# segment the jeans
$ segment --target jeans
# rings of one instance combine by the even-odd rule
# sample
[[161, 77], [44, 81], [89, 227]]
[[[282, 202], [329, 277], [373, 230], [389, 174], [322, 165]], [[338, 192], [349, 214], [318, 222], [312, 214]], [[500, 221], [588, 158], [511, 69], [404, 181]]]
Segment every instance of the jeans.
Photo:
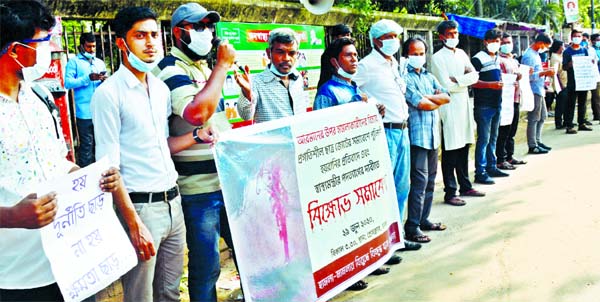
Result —
[[124, 297], [122, 301], [142, 301], [146, 302], [180, 301], [179, 285], [183, 271], [183, 263], [185, 243], [185, 227], [181, 204], [181, 198], [178, 196], [169, 202], [133, 203], [136, 211], [151, 234], [156, 252], [156, 256], [147, 261], [139, 261], [136, 266], [122, 277]]
[[87, 166], [95, 162], [94, 155], [94, 131], [93, 126], [92, 119], [81, 119], [77, 118], [76, 121], [79, 140], [79, 146], [77, 154], [77, 164], [82, 168]]
[[468, 160], [470, 144], [468, 144], [461, 148], [453, 150], [445, 150], [443, 141], [442, 143], [441, 162], [441, 167], [443, 178], [445, 195], [443, 200], [448, 200], [456, 196], [456, 191], [460, 185], [460, 192], [463, 193], [472, 189], [472, 184], [469, 179], [468, 172]]
[[400, 217], [401, 222], [404, 216], [404, 209], [408, 197], [410, 186], [409, 172], [410, 170], [410, 145], [408, 133], [408, 128], [404, 129], [393, 129], [385, 128], [385, 132], [390, 156], [396, 190], [397, 199]]
[[190, 195], [182, 195], [182, 204], [186, 227], [186, 240], [189, 251], [188, 260], [189, 277], [188, 282], [190, 301], [217, 302], [216, 289], [216, 283], [220, 274], [220, 261], [219, 240], [222, 235], [228, 247], [233, 249], [233, 245], [224, 204], [223, 196], [221, 191]]
[[497, 143], [496, 148], [496, 152], [497, 162], [500, 163], [511, 160], [513, 159], [514, 149], [515, 144], [514, 139], [516, 132], [518, 128], [519, 118], [519, 103], [514, 103], [513, 107], [514, 109], [513, 119], [511, 124], [499, 127]]
[[527, 127], [527, 140], [529, 148], [534, 148], [540, 143], [542, 143], [541, 136], [542, 131], [545, 119], [547, 118], [547, 114], [546, 107], [543, 101], [543, 97], [540, 95], [534, 94], [534, 109], [527, 113], [527, 118], [528, 122]]
[[496, 170], [496, 161], [495, 152], [500, 120], [500, 107], [476, 106], [474, 109], [474, 118], [477, 125], [477, 138], [475, 152], [475, 177], [478, 178], [487, 176], [486, 170]]
[[437, 171], [437, 149], [431, 150], [415, 146], [411, 146], [411, 166], [410, 175], [411, 183], [408, 201], [408, 218], [404, 227], [406, 235], [414, 235], [420, 233], [419, 226], [430, 223], [428, 219], [431, 209], [435, 184], [435, 180]]

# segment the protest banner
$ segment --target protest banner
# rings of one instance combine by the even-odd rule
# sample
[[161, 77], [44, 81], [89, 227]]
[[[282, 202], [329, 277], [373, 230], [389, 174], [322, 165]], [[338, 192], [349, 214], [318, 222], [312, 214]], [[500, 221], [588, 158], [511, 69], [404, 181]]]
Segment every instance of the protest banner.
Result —
[[512, 124], [514, 113], [515, 86], [517, 75], [515, 74], [508, 74], [502, 73], [502, 83], [503, 81], [502, 96], [501, 108], [500, 119], [501, 117], [500, 125], [503, 126]]
[[53, 222], [41, 229], [43, 248], [50, 262], [53, 274], [66, 301], [80, 301], [92, 295], [106, 287], [132, 268], [137, 264], [136, 254], [113, 209], [112, 194], [101, 192], [99, 185], [101, 174], [109, 168], [108, 160], [104, 158], [89, 166], [59, 178], [40, 185], [38, 191], [38, 197], [54, 190], [57, 194], [58, 211]]
[[527, 65], [523, 65], [521, 64], [518, 71], [522, 76], [519, 81], [519, 85], [521, 96], [521, 111], [532, 111], [534, 108], [534, 96], [531, 87], [529, 79], [530, 79], [530, 73], [531, 67]]
[[246, 301], [326, 301], [385, 263], [395, 250], [404, 246], [400, 230], [401, 226], [392, 171], [383, 127], [375, 105], [358, 102], [344, 105], [229, 131], [223, 134], [215, 148], [215, 156]]
[[593, 90], [596, 88], [598, 80], [596, 75], [598, 72], [597, 65], [593, 63], [595, 57], [587, 56], [573, 56], [572, 58], [575, 81], [576, 87], [576, 91], [586, 91]]
[[[235, 47], [238, 66], [248, 66], [250, 70], [250, 77], [256, 73], [262, 72], [270, 62], [265, 51], [268, 47], [269, 32], [276, 28], [286, 27], [295, 31], [300, 41], [299, 49], [296, 62], [296, 68], [302, 77], [304, 90], [301, 92], [305, 100], [304, 104], [311, 108], [315, 95], [320, 73], [320, 58], [325, 48], [325, 31], [323, 26], [318, 26], [283, 24], [220, 22], [216, 25], [216, 33], [219, 38], [227, 41]], [[241, 92], [233, 77], [233, 70], [228, 72], [222, 92], [224, 100], [224, 108], [230, 123], [237, 123], [243, 121], [239, 116], [235, 105]]]

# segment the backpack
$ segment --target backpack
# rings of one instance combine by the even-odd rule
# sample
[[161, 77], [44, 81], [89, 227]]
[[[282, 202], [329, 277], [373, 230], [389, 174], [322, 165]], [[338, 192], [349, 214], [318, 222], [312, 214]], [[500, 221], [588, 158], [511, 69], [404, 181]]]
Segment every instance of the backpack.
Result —
[[47, 108], [52, 116], [55, 128], [56, 134], [57, 139], [60, 139], [60, 130], [61, 126], [60, 113], [59, 109], [54, 102], [50, 97], [46, 91], [38, 84], [33, 84], [31, 87], [33, 91], [44, 104]]

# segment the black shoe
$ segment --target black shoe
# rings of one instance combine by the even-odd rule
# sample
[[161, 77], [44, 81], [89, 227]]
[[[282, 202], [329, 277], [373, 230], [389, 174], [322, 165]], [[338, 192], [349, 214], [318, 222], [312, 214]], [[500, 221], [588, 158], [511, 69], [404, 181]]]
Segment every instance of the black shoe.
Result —
[[580, 125], [578, 128], [579, 131], [592, 131], [593, 129], [587, 125], [583, 124], [584, 125]]
[[538, 146], [549, 151], [553, 149], [552, 148], [542, 143], [538, 143]]
[[565, 126], [563, 125], [556, 125], [555, 128], [556, 130], [560, 130], [565, 128]]
[[491, 170], [487, 171], [487, 174], [491, 177], [508, 177], [510, 174], [503, 172], [498, 169], [493, 169], [495, 170]]
[[399, 256], [394, 254], [394, 255], [390, 256], [392, 257], [384, 264], [393, 265], [398, 264], [402, 262], [402, 258]]
[[587, 120], [586, 121], [585, 120], [583, 124], [588, 126], [592, 126], [593, 125], [592, 122], [591, 122]]
[[487, 175], [482, 175], [484, 176], [475, 176], [475, 178], [474, 182], [479, 184], [483, 184], [490, 185], [495, 184], [495, 182], [492, 178]]
[[566, 129], [566, 134], [577, 134], [578, 131], [573, 127], [570, 127]]
[[404, 241], [405, 247], [398, 250], [401, 251], [413, 251], [418, 250], [423, 246], [419, 243], [414, 242], [406, 240]]
[[528, 154], [546, 154], [549, 152], [545, 149], [543, 149], [537, 146], [536, 147], [530, 148], [529, 147]]
[[374, 276], [382, 275], [386, 274], [390, 272], [390, 268], [386, 267], [379, 267], [374, 271], [369, 274], [372, 275], [376, 275]]

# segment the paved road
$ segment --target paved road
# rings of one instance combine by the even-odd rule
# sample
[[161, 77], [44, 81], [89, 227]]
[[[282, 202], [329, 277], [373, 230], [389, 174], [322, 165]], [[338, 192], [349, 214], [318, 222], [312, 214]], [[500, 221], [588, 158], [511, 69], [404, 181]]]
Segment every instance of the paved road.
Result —
[[438, 187], [431, 216], [433, 221], [442, 221], [448, 225], [448, 231], [431, 233], [432, 241], [419, 251], [402, 253], [403, 263], [393, 266], [389, 275], [368, 277], [369, 287], [361, 292], [346, 291], [335, 298], [331, 302], [352, 301], [462, 301], [538, 301], [543, 302], [600, 301], [600, 127], [595, 121], [592, 132], [581, 132], [576, 135], [567, 135], [556, 129], [548, 121], [544, 134], [545, 144], [555, 147], [549, 154], [525, 156], [526, 146], [522, 142], [517, 152], [528, 161], [528, 165], [521, 166], [507, 178], [497, 179], [497, 185], [477, 187], [488, 192], [486, 197], [467, 200], [466, 207], [453, 207], [442, 204], [442, 189]]

